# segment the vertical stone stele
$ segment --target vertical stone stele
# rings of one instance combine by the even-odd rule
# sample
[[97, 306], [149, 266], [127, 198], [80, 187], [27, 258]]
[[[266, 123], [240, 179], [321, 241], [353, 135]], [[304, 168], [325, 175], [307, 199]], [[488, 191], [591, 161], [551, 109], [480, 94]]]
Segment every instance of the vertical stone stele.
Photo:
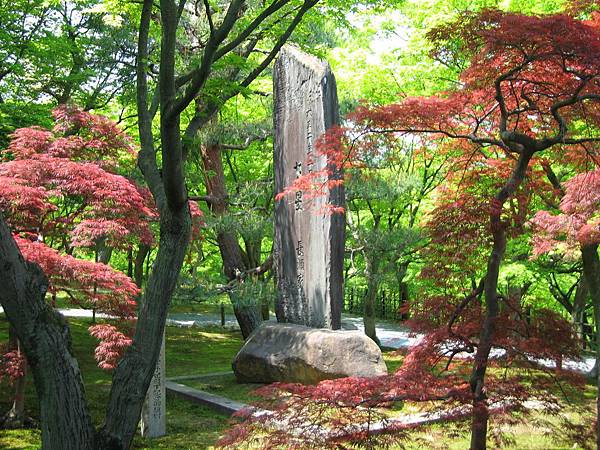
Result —
[[[344, 194], [342, 185], [328, 190], [326, 195], [310, 198], [301, 191], [276, 202], [275, 211], [274, 255], [277, 278], [277, 298], [275, 310], [278, 322], [299, 324], [315, 328], [340, 329], [343, 295], [344, 215], [339, 213], [332, 214], [326, 210], [325, 205], [339, 207], [344, 205]], [[339, 123], [339, 118], [336, 82], [329, 64], [288, 45], [283, 48], [274, 66], [274, 158], [275, 192], [280, 193], [302, 175], [321, 170], [329, 164], [326, 157], [317, 151], [317, 140], [326, 130]], [[332, 179], [340, 179], [342, 174], [333, 170]]]
[[166, 435], [166, 388], [165, 365], [165, 338], [163, 334], [162, 344], [154, 374], [147, 392], [145, 401], [142, 410], [142, 415], [140, 423], [140, 431], [142, 436], [152, 438], [160, 437]]
[[[278, 323], [265, 323], [253, 332], [232, 362], [233, 370], [239, 382], [270, 383], [274, 381], [309, 383], [341, 377], [371, 377], [385, 375], [387, 371], [380, 348], [362, 332], [340, 330], [343, 295], [344, 214], [324, 212], [324, 206], [343, 207], [345, 194], [339, 184], [323, 196], [300, 192], [291, 198], [287, 196], [275, 204], [274, 262], [277, 276], [277, 298], [275, 307]], [[274, 154], [275, 192], [281, 192], [299, 177], [312, 171], [316, 172], [328, 166], [329, 162], [317, 149], [317, 140], [328, 129], [339, 122], [335, 79], [328, 64], [287, 45], [281, 52], [274, 66], [274, 87], [275, 99], [274, 122], [275, 129]], [[340, 179], [342, 174], [331, 169], [329, 179]]]

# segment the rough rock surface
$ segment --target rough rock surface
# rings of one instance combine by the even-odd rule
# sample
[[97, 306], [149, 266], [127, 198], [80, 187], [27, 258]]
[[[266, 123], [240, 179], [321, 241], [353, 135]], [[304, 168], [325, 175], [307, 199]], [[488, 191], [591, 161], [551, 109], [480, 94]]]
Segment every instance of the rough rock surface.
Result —
[[231, 364], [239, 382], [247, 382], [268, 383], [277, 381], [313, 384], [323, 380], [350, 376], [365, 377], [373, 377], [387, 374], [387, 370], [380, 350], [372, 340], [359, 331], [346, 331], [323, 329], [316, 329], [294, 324], [264, 324], [250, 336]]
[[[340, 213], [331, 214], [325, 205], [344, 206], [344, 188], [338, 185], [315, 197], [301, 191], [275, 202], [274, 256], [277, 278], [277, 301], [275, 307], [278, 322], [299, 324], [317, 328], [340, 329], [343, 294], [344, 231], [345, 227], [344, 215]], [[329, 160], [317, 150], [317, 140], [325, 131], [339, 122], [337, 94], [335, 78], [328, 64], [291, 46], [287, 46], [282, 49], [274, 68], [274, 165], [276, 193], [281, 192], [299, 177], [311, 173], [317, 173], [329, 166]], [[327, 179], [341, 179], [342, 174], [330, 167], [333, 171], [318, 182], [326, 185]]]

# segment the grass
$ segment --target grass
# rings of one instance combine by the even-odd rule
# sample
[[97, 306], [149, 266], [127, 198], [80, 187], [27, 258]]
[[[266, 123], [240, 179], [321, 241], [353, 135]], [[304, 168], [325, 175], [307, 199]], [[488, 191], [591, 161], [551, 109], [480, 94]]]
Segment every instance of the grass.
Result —
[[36, 449], [40, 448], [40, 442], [41, 434], [39, 430], [35, 429], [28, 429], [22, 430], [0, 430], [0, 448], [7, 450], [28, 449]]
[[[512, 442], [506, 442], [501, 448], [507, 450], [579, 450], [583, 448], [572, 442], [563, 442], [569, 439], [564, 438], [562, 442], [556, 439], [556, 428], [552, 428], [541, 423], [552, 422], [557, 425], [558, 421], [542, 411], [530, 413], [527, 418], [527, 422], [508, 425], [497, 426], [491, 418], [492, 429], [488, 433], [488, 442], [490, 442], [490, 448], [499, 448], [491, 444], [491, 436], [501, 431], [505, 436], [510, 438]], [[449, 424], [436, 424], [423, 427], [412, 436], [413, 442], [406, 446], [407, 450], [420, 450], [424, 448], [435, 450], [462, 450], [470, 447], [470, 434], [468, 429], [469, 421], [456, 424], [456, 432], [453, 436], [449, 436]], [[594, 448], [591, 442], [589, 448]]]
[[[199, 375], [231, 370], [231, 360], [243, 343], [238, 332], [224, 331], [217, 327], [210, 329], [166, 327], [166, 351], [167, 377], [187, 375]], [[133, 449], [210, 449], [228, 426], [228, 418], [205, 407], [194, 404], [174, 396], [167, 395], [167, 436], [155, 439], [134, 438]], [[92, 417], [96, 424], [101, 424], [110, 388], [111, 374], [97, 368], [93, 355], [96, 340], [87, 333], [89, 319], [73, 319], [69, 320], [73, 337], [73, 349], [80, 365]], [[456, 425], [440, 424], [425, 427], [415, 432], [406, 448], [413, 450], [420, 449], [461, 449], [468, 448], [469, 435], [464, 430], [466, 422], [456, 424], [459, 432], [449, 436], [449, 430]], [[189, 386], [246, 403], [257, 399], [252, 393], [260, 384], [237, 384], [232, 374], [179, 381]], [[544, 427], [535, 427], [530, 420], [527, 424], [505, 425], [503, 431], [511, 433], [515, 439], [515, 444], [504, 447], [512, 450], [577, 449], [572, 445], [559, 446], [549, 437]], [[0, 430], [0, 449], [40, 449], [40, 432], [36, 429], [20, 430]], [[582, 392], [572, 392], [572, 400], [579, 405], [588, 405], [592, 410], [595, 397], [595, 388], [588, 384]], [[27, 415], [34, 418], [39, 416], [33, 384], [29, 379], [27, 386]], [[384, 351], [384, 359], [391, 373], [402, 364], [403, 354], [393, 351]], [[0, 384], [0, 411], [5, 411], [10, 407], [11, 389], [5, 384]], [[419, 407], [409, 403], [397, 405], [390, 414], [418, 412]], [[6, 342], [8, 326], [4, 316], [0, 314], [0, 342]], [[550, 419], [544, 412], [534, 412], [532, 418]]]
[[183, 328], [175, 327], [167, 327], [166, 342], [166, 377], [212, 373], [231, 370], [231, 362], [243, 343], [240, 333], [235, 331], [225, 331], [216, 327], [211, 329], [200, 329], [196, 327]]
[[[238, 333], [218, 330], [206, 331], [195, 328], [166, 327], [166, 361], [168, 377], [201, 373], [231, 370], [231, 360], [243, 343]], [[144, 439], [137, 436], [133, 444], [134, 449], [198, 449], [211, 448], [227, 426], [228, 417], [214, 412], [207, 408], [167, 394], [167, 436], [156, 439]], [[110, 388], [111, 374], [98, 368], [93, 357], [93, 350], [97, 341], [87, 333], [89, 319], [71, 319], [69, 321], [73, 338], [73, 350], [79, 362], [87, 395], [90, 412], [95, 424], [100, 425], [103, 419], [104, 411]], [[36, 429], [24, 430], [0, 430], [0, 449], [40, 449], [40, 432]], [[26, 391], [26, 411], [28, 416], [35, 418], [39, 417], [35, 391], [32, 381], [28, 380]], [[10, 409], [11, 388], [3, 382], [0, 386], [0, 412]], [[0, 314], [0, 342], [6, 342], [8, 334], [8, 325], [4, 316]]]
[[205, 391], [244, 403], [250, 403], [261, 399], [252, 392], [263, 385], [254, 383], [237, 383], [235, 377], [232, 372], [231, 374], [205, 377], [199, 379], [187, 380], [181, 382], [181, 383], [199, 390]]

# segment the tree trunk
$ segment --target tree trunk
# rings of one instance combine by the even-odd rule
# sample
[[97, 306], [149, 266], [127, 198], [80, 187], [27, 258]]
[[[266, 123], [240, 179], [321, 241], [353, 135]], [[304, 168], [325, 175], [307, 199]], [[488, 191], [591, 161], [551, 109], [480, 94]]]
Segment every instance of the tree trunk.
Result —
[[366, 264], [367, 289], [364, 301], [364, 308], [363, 319], [365, 334], [370, 338], [378, 345], [380, 344], [376, 334], [376, 325], [375, 310], [378, 286], [378, 278], [379, 260], [376, 258], [373, 260], [365, 254]]
[[184, 207], [177, 214], [167, 210], [161, 211], [160, 238], [157, 256], [149, 278], [138, 316], [138, 320], [133, 342], [115, 370], [104, 424], [101, 431], [101, 445], [108, 448], [123, 449], [129, 448], [137, 427], [145, 397], [158, 360], [169, 305], [177, 282], [191, 234], [191, 220], [188, 208]]
[[580, 280], [579, 284], [576, 289], [573, 304], [572, 315], [572, 319], [576, 329], [577, 334], [581, 340], [585, 349], [585, 341], [586, 337], [584, 333], [586, 302], [589, 294], [585, 277], [585, 275], [583, 275]]
[[529, 162], [534, 152], [523, 148], [516, 166], [510, 178], [495, 197], [490, 208], [490, 222], [493, 239], [493, 247], [488, 262], [484, 288], [486, 304], [486, 315], [481, 330], [470, 381], [470, 385], [473, 398], [473, 405], [470, 450], [486, 450], [486, 444], [489, 413], [486, 401], [484, 382], [490, 352], [493, 342], [495, 330], [495, 323], [499, 310], [498, 293], [497, 289], [500, 267], [506, 248], [506, 224], [502, 223], [501, 217], [503, 204], [516, 190], [524, 179]]
[[270, 307], [268, 298], [263, 298], [260, 305], [261, 309], [261, 315], [262, 321], [268, 321], [270, 318]]
[[71, 353], [71, 341], [69, 329], [63, 317], [52, 309], [44, 300], [48, 284], [46, 277], [38, 266], [24, 261], [2, 217], [0, 217], [0, 286], [0, 300], [10, 324], [14, 327], [28, 360], [37, 390], [40, 410], [40, 419], [43, 449], [56, 450], [68, 449], [79, 450], [95, 449], [95, 434], [87, 406], [78, 363]]
[[98, 262], [105, 264], [109, 263], [112, 256], [113, 248], [106, 244], [106, 238], [100, 238], [97, 243], [97, 254]]
[[127, 275], [128, 277], [133, 279], [133, 250], [132, 246], [129, 246], [127, 256]]
[[139, 288], [142, 288], [144, 281], [144, 263], [148, 254], [150, 250], [149, 246], [144, 244], [140, 244], [135, 258], [134, 269], [134, 280], [136, 284]]
[[[261, 258], [262, 238], [251, 236], [243, 236], [243, 238], [245, 249], [245, 253], [247, 257], [247, 270], [261, 266]], [[268, 295], [263, 295], [260, 300], [259, 309], [260, 307], [260, 316], [263, 321], [268, 321], [270, 318], [270, 299]], [[258, 279], [262, 281], [265, 279], [261, 273], [258, 278]], [[261, 324], [258, 322], [257, 326]]]
[[[221, 147], [216, 144], [204, 146], [201, 152], [205, 175], [205, 182], [207, 193], [207, 203], [213, 213], [217, 216], [222, 216], [228, 213], [227, 193], [221, 156]], [[228, 280], [233, 280], [242, 272], [248, 269], [236, 233], [228, 230], [218, 230], [217, 235], [217, 241], [222, 259], [225, 274]], [[241, 305], [230, 296], [236, 318], [239, 324], [244, 339], [248, 338], [252, 331], [260, 325], [261, 321], [260, 305]]]
[[596, 371], [595, 375], [597, 388], [596, 411], [597, 415], [596, 426], [596, 442], [597, 448], [600, 448], [600, 412], [600, 369], [600, 340], [600, 260], [598, 256], [598, 243], [591, 245], [585, 245], [581, 247], [583, 264], [583, 273], [592, 299], [596, 330], [595, 334], [596, 348], [596, 362], [595, 360]]
[[409, 301], [409, 297], [408, 284], [404, 280], [408, 270], [409, 264], [408, 262], [403, 262], [398, 264], [397, 263], [396, 273], [396, 277], [398, 284], [398, 300], [399, 308], [402, 308], [402, 313], [395, 312], [400, 320], [406, 320], [410, 317], [408, 311], [404, 312], [405, 305]]

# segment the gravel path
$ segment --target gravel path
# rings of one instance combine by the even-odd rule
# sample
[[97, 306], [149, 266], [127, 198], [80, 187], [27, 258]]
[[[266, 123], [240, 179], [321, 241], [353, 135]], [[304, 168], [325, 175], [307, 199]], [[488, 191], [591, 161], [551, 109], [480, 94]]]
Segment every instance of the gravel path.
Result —
[[[382, 346], [399, 349], [407, 348], [419, 343], [423, 337], [419, 335], [411, 335], [408, 329], [401, 324], [396, 324], [388, 322], [377, 323], [377, 334]], [[168, 315], [167, 325], [187, 327], [194, 326], [202, 327], [211, 326], [221, 327], [221, 318], [219, 314], [177, 313]], [[579, 361], [564, 361], [563, 366], [571, 370], [582, 373], [589, 373], [594, 367], [594, 357], [586, 357]], [[342, 328], [364, 331], [362, 318], [343, 314], [342, 319]], [[93, 313], [89, 310], [77, 309], [59, 309], [62, 314], [69, 317], [91, 317]], [[225, 314], [225, 328], [233, 330], [240, 329], [233, 314]], [[554, 367], [554, 362], [549, 360], [538, 360], [537, 362], [548, 367]], [[503, 350], [495, 350], [493, 356], [497, 357], [503, 355]], [[97, 318], [108, 318], [106, 314], [96, 313]], [[471, 357], [465, 353], [464, 357]], [[1, 307], [0, 312], [4, 312]], [[273, 316], [271, 320], [276, 320]]]

